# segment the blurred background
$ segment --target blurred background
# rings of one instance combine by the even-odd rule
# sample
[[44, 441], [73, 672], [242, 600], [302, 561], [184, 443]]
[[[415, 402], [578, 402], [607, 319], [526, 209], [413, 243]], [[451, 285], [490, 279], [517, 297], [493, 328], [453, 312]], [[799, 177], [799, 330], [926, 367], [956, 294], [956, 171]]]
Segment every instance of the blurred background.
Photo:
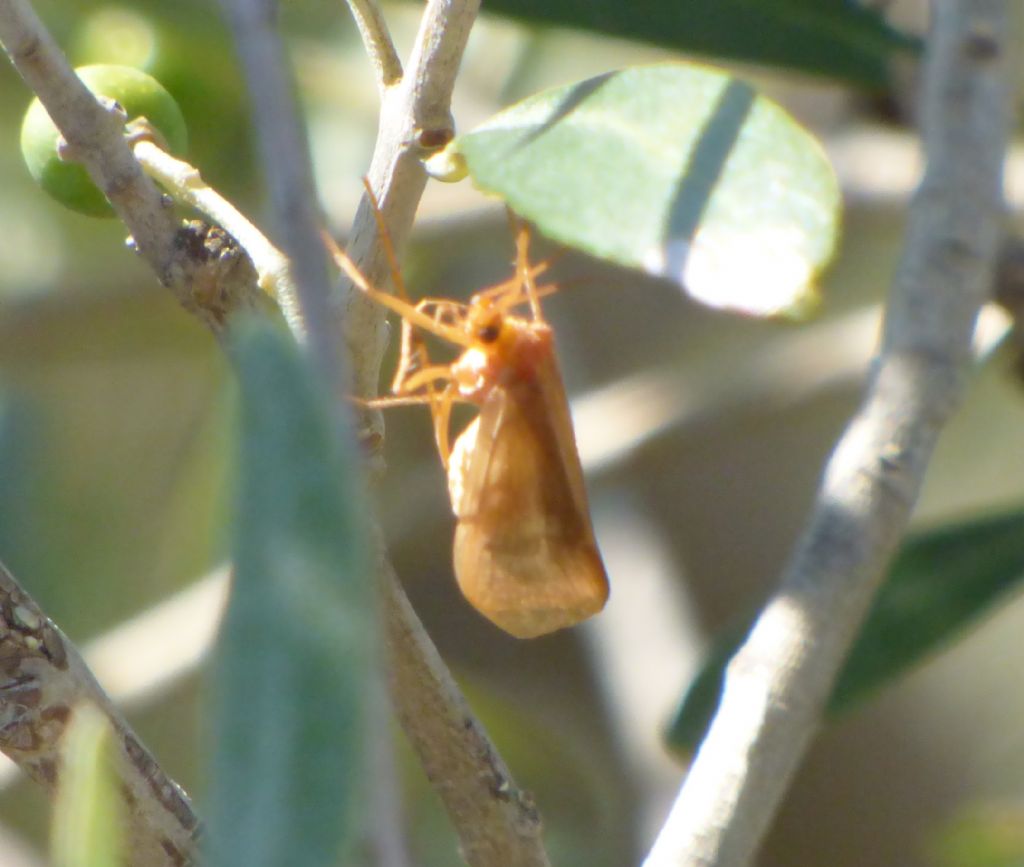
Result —
[[[379, 502], [398, 571], [426, 625], [518, 779], [538, 800], [555, 865], [636, 864], [652, 840], [686, 768], [662, 743], [666, 726], [711, 636], [757, 604], [771, 590], [803, 522], [829, 449], [857, 404], [900, 245], [907, 202], [920, 171], [912, 113], [918, 75], [911, 59], [893, 62], [891, 92], [880, 93], [752, 66], [731, 67], [788, 108], [820, 137], [840, 176], [847, 205], [840, 253], [821, 285], [823, 304], [814, 320], [798, 324], [760, 321], [701, 309], [671, 286], [570, 253], [560, 256], [553, 278], [568, 287], [545, 303], [558, 338], [599, 540], [614, 586], [607, 612], [581, 628], [536, 641], [516, 642], [480, 618], [459, 596], [450, 567], [452, 519], [426, 413], [420, 407], [388, 411], [387, 478]], [[89, 649], [101, 681], [126, 703], [132, 722], [169, 772], [203, 802], [201, 657], [216, 620], [222, 586], [214, 571], [224, 559], [233, 447], [233, 384], [213, 338], [179, 309], [125, 246], [121, 226], [65, 212], [36, 189], [19, 159], [18, 128], [30, 94], [6, 62], [0, 73], [0, 557], [74, 642]], [[763, 865], [961, 865], [1008, 863], [999, 852], [1024, 852], [1024, 693], [1016, 688], [1024, 604], [1007, 604], [980, 628], [820, 735], [761, 854]], [[47, 0], [36, 5], [74, 63], [121, 62], [148, 69], [178, 98], [190, 127], [190, 159], [209, 181], [260, 223], [264, 197], [252, 166], [245, 93], [216, 5], [196, 1], [68, 4]], [[343, 3], [290, 0], [283, 8], [327, 219], [341, 237], [350, 223], [374, 142], [378, 91]], [[942, 440], [916, 517], [921, 527], [1024, 502], [1024, 463], [1018, 457], [1024, 393], [1008, 352], [995, 348], [979, 367], [965, 405]], [[453, 105], [461, 130], [531, 92], [627, 65], [682, 57], [664, 48], [484, 15], [472, 35]], [[504, 210], [464, 184], [428, 187], [404, 269], [413, 293], [461, 298], [510, 274], [512, 242]], [[49, 808], [35, 788], [7, 772], [0, 783], [0, 864], [31, 865], [44, 838]], [[414, 864], [457, 864], [455, 837], [398, 732]], [[403, 57], [417, 25], [419, 5], [385, 5]], [[885, 3], [892, 22], [914, 34], [927, 29], [923, 1]], [[1020, 153], [1007, 174], [1011, 204], [1024, 202]], [[998, 313], [988, 311], [985, 335], [1000, 327]]]

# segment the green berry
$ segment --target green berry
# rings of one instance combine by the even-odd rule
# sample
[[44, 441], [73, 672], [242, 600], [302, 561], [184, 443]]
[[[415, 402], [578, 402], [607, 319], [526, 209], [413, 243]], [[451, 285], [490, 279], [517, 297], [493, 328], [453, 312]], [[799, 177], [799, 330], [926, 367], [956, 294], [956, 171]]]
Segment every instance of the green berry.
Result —
[[[76, 162], [62, 160], [56, 151], [60, 135], [40, 101], [35, 98], [28, 108], [21, 128], [21, 147], [23, 158], [32, 176], [48, 194], [70, 209], [92, 216], [103, 217], [113, 216], [113, 210], [103, 194], [93, 183], [84, 167]], [[187, 135], [184, 118], [175, 100], [154, 78], [132, 67], [108, 65], [93, 65], [79, 68], [75, 71], [93, 93], [114, 100], [124, 108], [129, 121], [143, 116], [160, 132], [171, 152], [182, 154], [186, 147]]]

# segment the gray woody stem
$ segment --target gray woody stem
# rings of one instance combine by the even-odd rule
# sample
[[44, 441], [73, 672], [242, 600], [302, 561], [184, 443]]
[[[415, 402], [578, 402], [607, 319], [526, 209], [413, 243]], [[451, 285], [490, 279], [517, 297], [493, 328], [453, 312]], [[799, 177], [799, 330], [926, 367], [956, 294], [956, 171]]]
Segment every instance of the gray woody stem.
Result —
[[381, 10], [376, 0], [347, 0], [359, 30], [368, 56], [374, 68], [377, 78], [378, 86], [383, 93], [386, 89], [399, 82], [402, 76], [402, 67]]
[[230, 298], [220, 298], [209, 309], [201, 292], [196, 293], [196, 282], [208, 280], [208, 263], [195, 256], [195, 248], [181, 232], [171, 204], [143, 172], [125, 136], [124, 116], [99, 103], [81, 82], [27, 0], [0, 0], [0, 43], [23, 79], [44, 105], [76, 159], [80, 160], [130, 231], [136, 247], [160, 280], [186, 309], [200, 317], [215, 333], [220, 333], [227, 313], [242, 308], [265, 312], [268, 304], [256, 285], [240, 286]]
[[[516, 788], [504, 763], [471, 712], [414, 612], [379, 543], [379, 573], [384, 591], [392, 700], [401, 723], [447, 809], [460, 840], [463, 857], [473, 867], [544, 867], [549, 863], [540, 840], [540, 820], [529, 799]], [[477, 3], [431, 1], [427, 6], [406, 75], [384, 89], [380, 132], [369, 176], [396, 246], [407, 236], [426, 178], [419, 158], [452, 137], [449, 98]], [[224, 0], [236, 31], [239, 50], [248, 71], [256, 118], [266, 154], [264, 159], [278, 213], [310, 249], [304, 254], [322, 260], [323, 250], [308, 216], [312, 197], [308, 159], [294, 109], [280, 104], [284, 76], [279, 44], [264, 10], [269, 6], [256, 0]], [[365, 388], [376, 383], [381, 359], [383, 321], [379, 309], [352, 295], [347, 312], [350, 319], [362, 313], [358, 323], [345, 322], [356, 379]], [[352, 236], [362, 242], [361, 262], [372, 283], [382, 283], [387, 273], [372, 211], [364, 198]], [[316, 344], [314, 328], [325, 328], [330, 322], [319, 299], [317, 317], [305, 316], [311, 344]], [[300, 239], [285, 236], [283, 246], [296, 266]], [[301, 307], [305, 307], [301, 275], [295, 267]], [[382, 19], [377, 16], [375, 46], [382, 38]], [[326, 331], [318, 337], [328, 346], [334, 338]], [[297, 199], [296, 191], [306, 190], [304, 207]]]
[[[460, 839], [462, 855], [471, 867], [546, 867], [549, 862], [540, 838], [540, 818], [527, 797], [516, 788], [504, 763], [468, 707], [413, 610], [383, 553], [379, 570], [384, 584], [392, 697], [399, 719], [421, 762], [442, 799]], [[400, 249], [407, 236], [427, 179], [420, 158], [448, 141], [454, 133], [449, 104], [459, 64], [480, 0], [428, 0], [414, 47], [403, 78], [383, 93], [379, 132], [368, 178], [395, 246]], [[358, 394], [375, 394], [384, 344], [384, 311], [348, 285], [345, 326], [351, 352], [355, 386]], [[383, 285], [390, 276], [370, 203], [365, 195], [356, 214], [348, 252], [371, 284]]]
[[[409, 603], [385, 556], [381, 555], [381, 576], [384, 584], [393, 701], [405, 731], [446, 806], [460, 840], [463, 857], [473, 867], [545, 867], [549, 863], [540, 839], [540, 819], [526, 797], [516, 788], [505, 765], [468, 707]], [[449, 102], [459, 64], [480, 0], [428, 0], [417, 39], [402, 79], [384, 91], [378, 137], [368, 176], [394, 244], [400, 249], [408, 234], [426, 179], [420, 157], [447, 142], [454, 132]], [[375, 394], [384, 343], [384, 312], [348, 286], [345, 324], [357, 394]], [[390, 276], [370, 203], [364, 195], [353, 225], [348, 253], [373, 285], [383, 285]]]
[[970, 340], [976, 315], [989, 287], [1001, 216], [1001, 174], [1009, 126], [1006, 40], [1011, 31], [1006, 0], [936, 0], [932, 5], [933, 27], [926, 58], [922, 113], [927, 172], [911, 206], [908, 236], [887, 309], [885, 331], [865, 401], [839, 441], [827, 468], [809, 523], [779, 586], [728, 670], [722, 702], [669, 817], [644, 867], [742, 867], [750, 862], [819, 723], [824, 702], [905, 529], [939, 432], [960, 400], [970, 357]]
[[174, 231], [177, 225], [173, 209], [163, 202], [161, 193], [142, 171], [125, 139], [123, 118], [102, 107], [76, 75], [27, 0], [0, 0], [0, 41], [18, 72], [44, 105], [65, 139], [132, 233], [138, 247], [165, 285], [171, 281]]
[[[368, 177], [395, 248], [401, 250], [407, 238], [427, 180], [421, 158], [446, 143], [455, 134], [450, 109], [450, 99], [462, 54], [479, 6], [479, 0], [427, 0], [419, 31], [403, 77], [383, 92], [378, 133]], [[343, 328], [350, 345], [356, 394], [372, 396], [376, 393], [386, 336], [384, 311], [347, 283], [343, 284], [345, 313]], [[349, 239], [348, 254], [372, 285], [385, 286], [390, 276], [370, 202], [364, 194], [358, 208]], [[369, 425], [379, 431], [381, 422], [373, 417]]]
[[85, 701], [95, 706], [108, 718], [114, 733], [118, 774], [128, 818], [129, 863], [149, 867], [179, 867], [196, 862], [198, 822], [183, 791], [166, 776], [95, 681], [79, 653], [0, 564], [0, 721], [0, 749], [52, 794], [60, 777], [60, 741], [73, 709]]

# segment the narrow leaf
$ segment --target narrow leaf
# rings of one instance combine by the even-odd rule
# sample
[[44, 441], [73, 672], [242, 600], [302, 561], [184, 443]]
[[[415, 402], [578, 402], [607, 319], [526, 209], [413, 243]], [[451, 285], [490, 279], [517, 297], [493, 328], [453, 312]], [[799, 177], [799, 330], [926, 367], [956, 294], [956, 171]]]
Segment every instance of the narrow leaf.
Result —
[[687, 64], [664, 64], [622, 70], [538, 94], [513, 106], [453, 142], [445, 154], [460, 156], [477, 186], [502, 198], [515, 212], [535, 223], [546, 236], [611, 261], [671, 279], [706, 304], [761, 314], [798, 313], [810, 300], [814, 278], [833, 253], [838, 234], [840, 195], [835, 175], [814, 138], [774, 103], [758, 95], [748, 85], [718, 70]]
[[[959, 523], [916, 534], [907, 540], [893, 564], [835, 686], [826, 710], [830, 717], [845, 713], [938, 648], [953, 640], [1019, 586], [1024, 576], [1024, 511], [1015, 511], [967, 523]], [[740, 627], [725, 631], [716, 641], [687, 692], [667, 736], [671, 747], [684, 753], [692, 751], [700, 741], [718, 702], [726, 666], [751, 626], [753, 617]]]
[[687, 52], [775, 66], [874, 87], [884, 87], [892, 54], [916, 47], [917, 40], [888, 26], [881, 14], [848, 0], [647, 0], [627, 4], [614, 0], [487, 0], [486, 10], [532, 23], [564, 26], [653, 43]]
[[234, 545], [234, 585], [220, 639], [213, 680], [214, 744], [209, 799], [211, 865], [218, 867], [317, 867], [334, 864], [358, 832], [359, 805], [365, 798], [364, 727], [373, 617], [361, 511], [363, 494], [355, 458], [342, 448], [327, 394], [288, 336], [266, 325], [250, 323], [234, 328], [233, 347], [241, 388], [239, 490]]
[[112, 763], [111, 729], [107, 718], [92, 705], [81, 705], [75, 710], [66, 730], [61, 747], [61, 768], [53, 818], [52, 835], [53, 864], [57, 867], [119, 867], [123, 864], [124, 828], [117, 778]]

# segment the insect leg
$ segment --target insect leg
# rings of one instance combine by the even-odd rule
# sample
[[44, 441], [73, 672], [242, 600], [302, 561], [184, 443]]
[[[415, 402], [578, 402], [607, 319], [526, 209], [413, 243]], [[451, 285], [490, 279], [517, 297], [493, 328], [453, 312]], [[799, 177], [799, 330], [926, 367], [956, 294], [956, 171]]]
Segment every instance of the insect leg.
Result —
[[[450, 379], [450, 369], [439, 365], [419, 371], [408, 378], [402, 387], [408, 389], [409, 393], [403, 393], [366, 400], [354, 399], [361, 405], [374, 408], [384, 408], [398, 406], [428, 404], [431, 411], [435, 440], [443, 466], [447, 470], [450, 457], [449, 427], [452, 407], [456, 401], [466, 401], [457, 391], [455, 384]], [[436, 381], [447, 378], [449, 381], [440, 392], [433, 387]], [[420, 387], [425, 387], [426, 391], [415, 393], [410, 393]]]
[[[492, 288], [501, 288], [507, 290], [513, 287], [517, 290], [503, 297], [497, 292], [492, 293], [491, 289], [484, 290], [473, 297], [486, 296], [492, 294], [499, 295], [498, 305], [501, 310], [506, 312], [520, 305], [530, 303], [531, 295], [525, 292], [518, 292], [518, 286], [514, 287], [506, 285]], [[559, 284], [552, 283], [535, 287], [535, 295], [536, 299], [547, 297], [556, 293], [563, 287]]]
[[[417, 340], [417, 336], [413, 329], [413, 325], [408, 319], [402, 319], [402, 326], [399, 361], [390, 390], [395, 394], [404, 390], [404, 383], [415, 369], [424, 368], [431, 364], [425, 346]], [[445, 299], [429, 299], [421, 299], [416, 305], [416, 310], [425, 313], [432, 308], [431, 317], [435, 322], [446, 325], [458, 326], [465, 314], [463, 304]]]
[[410, 406], [428, 404], [432, 401], [431, 395], [427, 393], [399, 395], [389, 395], [370, 398], [349, 397], [349, 401], [361, 407], [379, 409], [401, 406]]
[[[362, 398], [351, 396], [347, 400], [361, 407], [382, 409], [403, 406], [417, 406], [429, 404], [443, 392], [434, 391], [433, 395], [427, 391], [413, 394], [391, 395], [380, 396], [373, 398]], [[454, 389], [449, 400], [453, 403], [463, 403], [470, 404], [474, 402], [460, 395]]]
[[422, 344], [414, 343], [415, 336], [412, 325], [408, 320], [402, 319], [399, 360], [391, 385], [391, 391], [396, 394], [402, 392], [405, 380], [409, 377], [414, 366], [422, 366], [427, 359], [425, 349]]
[[432, 317], [433, 321], [442, 325], [456, 327], [461, 327], [466, 315], [466, 304], [449, 299], [435, 298], [422, 298], [416, 305], [416, 309], [424, 312], [433, 307]]
[[449, 382], [445, 389], [439, 392], [430, 390], [429, 394], [431, 402], [430, 404], [436, 442], [442, 464], [446, 472], [449, 466], [450, 454], [449, 430], [452, 405], [458, 398], [454, 383]]
[[[500, 298], [505, 295], [510, 295], [512, 299], [511, 303], [503, 302], [503, 306], [507, 308], [515, 306], [526, 301], [526, 296], [520, 291], [522, 287], [522, 277], [517, 275], [505, 281], [498, 283], [474, 293], [474, 297], [481, 297], [486, 298], [494, 296]], [[531, 266], [529, 270], [534, 279], [549, 269], [552, 260], [548, 259]]]
[[451, 381], [451, 371], [449, 365], [432, 365], [417, 371], [406, 378], [401, 384], [401, 389], [398, 393], [404, 395], [409, 395], [426, 386], [430, 386], [441, 379]]

